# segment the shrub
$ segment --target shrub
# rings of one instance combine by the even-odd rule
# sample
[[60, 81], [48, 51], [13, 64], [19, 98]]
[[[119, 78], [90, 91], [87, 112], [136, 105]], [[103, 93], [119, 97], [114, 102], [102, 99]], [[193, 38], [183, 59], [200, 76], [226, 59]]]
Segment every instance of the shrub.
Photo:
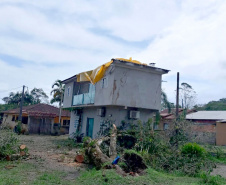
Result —
[[3, 130], [5, 131], [0, 131], [1, 132], [0, 135], [0, 159], [5, 159], [6, 157], [16, 153], [18, 153], [19, 149], [18, 140], [14, 133], [11, 132], [13, 131], [7, 130]]
[[183, 155], [188, 155], [186, 156], [191, 157], [204, 158], [206, 156], [207, 152], [204, 148], [199, 145], [195, 143], [188, 143], [184, 145], [183, 145], [181, 149], [182, 156]]
[[203, 180], [203, 183], [207, 184], [216, 185], [225, 184], [226, 182], [226, 180], [219, 175], [213, 176], [209, 175], [211, 174], [209, 173], [204, 172], [200, 174], [200, 176]]

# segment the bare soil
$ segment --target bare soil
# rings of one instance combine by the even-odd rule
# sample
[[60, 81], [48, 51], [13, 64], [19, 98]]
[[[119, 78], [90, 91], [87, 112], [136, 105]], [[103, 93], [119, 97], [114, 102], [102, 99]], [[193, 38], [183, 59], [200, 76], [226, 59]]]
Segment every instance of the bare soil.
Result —
[[65, 172], [69, 175], [67, 177], [67, 181], [78, 176], [81, 169], [85, 168], [85, 165], [80, 163], [75, 162], [75, 157], [78, 151], [78, 149], [72, 149], [72, 150], [65, 146], [60, 145], [57, 143], [62, 143], [68, 139], [68, 135], [58, 136], [36, 135], [21, 135], [19, 136], [20, 142], [21, 144], [25, 144], [27, 146], [30, 156], [25, 160], [29, 163], [35, 164], [39, 169], [43, 169], [43, 171], [49, 171], [53, 170], [53, 171], [57, 170]]
[[226, 165], [224, 164], [220, 165], [219, 163], [217, 166], [217, 168], [215, 168], [211, 174], [212, 175], [220, 175], [225, 178], [226, 178]]

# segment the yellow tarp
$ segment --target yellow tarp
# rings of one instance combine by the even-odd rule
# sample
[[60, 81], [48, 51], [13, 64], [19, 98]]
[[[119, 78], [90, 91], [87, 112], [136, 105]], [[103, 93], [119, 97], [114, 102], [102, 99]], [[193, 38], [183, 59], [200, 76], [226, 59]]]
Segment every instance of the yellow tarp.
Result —
[[[80, 73], [76, 75], [77, 77], [77, 82], [89, 81], [93, 84], [94, 84], [101, 80], [103, 77], [106, 71], [111, 64], [112, 64], [113, 60], [111, 60], [111, 61], [104, 64], [100, 66], [93, 70], [85, 72]], [[120, 60], [133, 63], [145, 65], [147, 64], [144, 64], [136, 60], [132, 60], [132, 58], [128, 59], [121, 58], [117, 58], [115, 59]]]

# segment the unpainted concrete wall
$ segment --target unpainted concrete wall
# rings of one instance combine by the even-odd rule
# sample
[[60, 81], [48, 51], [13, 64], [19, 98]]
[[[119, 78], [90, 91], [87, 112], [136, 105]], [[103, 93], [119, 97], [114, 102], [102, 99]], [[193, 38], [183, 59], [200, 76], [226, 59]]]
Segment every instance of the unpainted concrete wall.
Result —
[[[82, 119], [82, 133], [86, 134], [86, 129], [87, 119], [90, 118], [94, 118], [93, 136], [94, 138], [98, 136], [97, 133], [99, 132], [101, 123], [102, 123], [107, 120], [109, 120], [116, 124], [116, 126], [120, 126], [122, 121], [124, 120], [126, 123], [130, 122], [137, 123], [137, 120], [134, 120], [128, 119], [128, 113], [129, 109], [125, 109], [122, 107], [112, 107], [108, 106], [110, 107], [106, 107], [106, 112], [105, 117], [103, 117], [97, 116], [97, 109], [101, 107], [93, 107], [87, 108], [89, 107], [83, 108]], [[147, 122], [149, 118], [152, 118], [154, 114], [154, 112], [150, 110], [144, 109], [139, 109], [140, 113], [140, 120], [143, 122]], [[70, 138], [72, 135], [74, 131], [75, 133], [77, 124], [78, 116], [76, 116], [72, 111], [71, 115], [70, 128], [69, 132]]]
[[[103, 81], [101, 80], [95, 84], [95, 99], [94, 106], [107, 106], [111, 105], [131, 107], [159, 110], [160, 110], [161, 102], [161, 83], [162, 75], [156, 73], [152, 71], [145, 71], [139, 70], [135, 68], [124, 67], [115, 65], [111, 65], [106, 72], [104, 78], [108, 79], [107, 80], [107, 87], [102, 87]], [[72, 103], [73, 95], [68, 96], [67, 89], [70, 85], [72, 93], [74, 88], [73, 83], [77, 80], [75, 80], [66, 84], [65, 85], [64, 103], [63, 106], [65, 108], [71, 107]]]
[[[63, 106], [64, 108], [68, 108], [72, 106], [73, 91], [73, 82], [73, 81], [66, 84], [65, 85], [65, 90], [64, 95]], [[68, 87], [70, 87], [70, 92], [68, 96], [68, 93]]]

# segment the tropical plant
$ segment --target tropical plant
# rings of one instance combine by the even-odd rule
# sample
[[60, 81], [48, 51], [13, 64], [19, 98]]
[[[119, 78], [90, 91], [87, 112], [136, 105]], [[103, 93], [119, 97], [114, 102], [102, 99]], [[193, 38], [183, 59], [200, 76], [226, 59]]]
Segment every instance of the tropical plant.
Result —
[[161, 105], [162, 109], [161, 107], [162, 111], [164, 109], [168, 109], [169, 114], [171, 111], [171, 104], [168, 100], [166, 93], [162, 90], [161, 93]]
[[53, 97], [50, 101], [51, 104], [55, 103], [59, 103], [60, 108], [61, 107], [63, 96], [65, 88], [64, 83], [63, 85], [61, 80], [57, 80], [53, 83], [52, 88], [52, 90], [50, 94], [54, 96]]
[[[25, 91], [24, 94], [24, 104], [27, 105], [41, 103], [42, 101], [47, 102], [48, 97], [44, 91], [40, 88], [33, 88], [29, 94], [29, 91]], [[10, 92], [9, 96], [2, 99], [5, 103], [6, 104], [10, 104], [19, 105], [21, 101], [22, 96], [22, 92], [18, 92], [14, 93], [15, 92]]]
[[65, 88], [65, 86], [62, 82], [61, 80], [56, 80], [52, 86], [52, 90], [53, 89], [50, 94], [52, 95], [53, 93], [53, 97], [50, 102], [52, 104], [56, 102], [60, 103], [59, 104], [60, 109], [59, 116], [59, 124], [61, 121], [62, 102]]

